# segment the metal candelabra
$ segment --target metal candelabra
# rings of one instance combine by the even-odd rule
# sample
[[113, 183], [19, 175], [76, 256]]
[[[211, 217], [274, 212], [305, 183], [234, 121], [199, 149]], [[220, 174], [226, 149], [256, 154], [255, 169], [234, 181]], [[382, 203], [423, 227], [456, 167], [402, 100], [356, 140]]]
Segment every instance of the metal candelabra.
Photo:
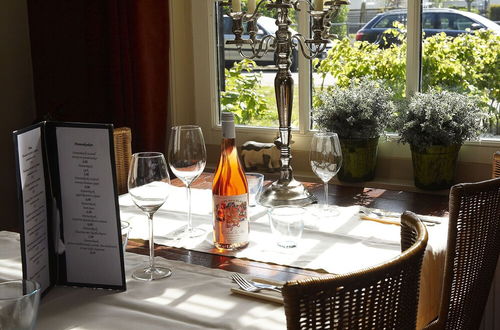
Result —
[[[315, 197], [299, 182], [294, 179], [291, 164], [291, 151], [290, 147], [291, 135], [291, 119], [293, 100], [293, 87], [294, 83], [290, 69], [292, 62], [291, 58], [293, 49], [300, 49], [305, 58], [312, 59], [325, 51], [330, 38], [335, 36], [330, 34], [331, 19], [337, 15], [341, 6], [349, 3], [345, 0], [326, 1], [322, 10], [313, 10], [310, 2], [306, 0], [261, 0], [256, 7], [254, 13], [238, 12], [233, 12], [229, 14], [233, 22], [232, 30], [236, 39], [227, 41], [228, 44], [235, 44], [241, 56], [248, 59], [260, 58], [270, 51], [274, 51], [278, 71], [274, 83], [279, 122], [279, 141], [281, 166], [279, 179], [264, 189], [259, 198], [259, 203], [265, 206], [290, 205], [307, 205], [316, 201]], [[298, 11], [299, 2], [304, 2], [309, 8], [308, 12], [312, 19], [312, 39], [307, 38], [300, 34], [292, 35], [289, 29], [291, 22], [289, 18], [289, 10], [293, 8]], [[261, 39], [256, 38], [258, 31], [257, 21], [259, 17], [258, 10], [262, 5], [275, 11], [278, 29], [274, 35], [268, 35]], [[244, 22], [246, 22], [249, 38], [242, 39]], [[232, 6], [232, 0], [221, 3], [227, 6]], [[248, 45], [245, 51], [242, 50], [243, 45]]]

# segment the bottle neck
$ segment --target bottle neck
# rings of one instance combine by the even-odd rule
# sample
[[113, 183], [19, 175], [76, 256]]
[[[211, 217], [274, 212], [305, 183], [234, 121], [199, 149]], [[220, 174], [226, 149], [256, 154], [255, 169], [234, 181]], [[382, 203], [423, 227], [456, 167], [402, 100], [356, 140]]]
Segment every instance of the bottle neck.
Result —
[[222, 124], [222, 135], [223, 139], [235, 139], [235, 125], [234, 121], [223, 121]]

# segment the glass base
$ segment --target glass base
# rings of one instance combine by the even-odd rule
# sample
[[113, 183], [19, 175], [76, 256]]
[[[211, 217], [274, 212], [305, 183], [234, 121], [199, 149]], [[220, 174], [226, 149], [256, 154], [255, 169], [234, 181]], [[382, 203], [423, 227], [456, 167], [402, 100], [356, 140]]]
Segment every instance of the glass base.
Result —
[[309, 207], [314, 215], [316, 216], [327, 217], [335, 217], [340, 215], [340, 210], [339, 212], [338, 206], [334, 205], [316, 204], [313, 205]]
[[206, 234], [206, 230], [199, 228], [192, 228], [189, 230], [187, 230], [187, 226], [182, 226], [174, 231], [166, 234], [165, 238], [169, 240], [178, 240], [186, 238], [193, 238], [202, 236]]
[[132, 278], [143, 281], [150, 281], [162, 279], [171, 276], [172, 272], [171, 269], [161, 265], [155, 265], [153, 269], [148, 265], [144, 267], [142, 267], [134, 271], [132, 275]]
[[193, 238], [202, 236], [206, 234], [206, 232], [204, 229], [198, 228], [191, 228], [188, 230], [186, 230], [184, 234], [186, 237]]

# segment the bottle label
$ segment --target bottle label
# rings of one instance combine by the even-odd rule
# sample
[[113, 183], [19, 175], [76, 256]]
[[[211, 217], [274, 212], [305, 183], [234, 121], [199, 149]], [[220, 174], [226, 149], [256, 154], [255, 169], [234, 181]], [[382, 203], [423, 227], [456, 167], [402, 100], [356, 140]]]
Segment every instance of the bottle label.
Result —
[[221, 244], [232, 244], [246, 242], [248, 241], [249, 227], [248, 215], [247, 211], [248, 207], [248, 194], [240, 194], [242, 195], [229, 196], [213, 195], [214, 232], [214, 240]]

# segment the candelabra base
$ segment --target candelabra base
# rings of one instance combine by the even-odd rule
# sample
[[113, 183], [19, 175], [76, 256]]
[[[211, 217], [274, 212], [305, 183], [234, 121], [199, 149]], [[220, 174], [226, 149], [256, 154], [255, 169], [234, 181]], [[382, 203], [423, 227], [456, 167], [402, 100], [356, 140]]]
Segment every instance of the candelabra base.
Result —
[[258, 199], [259, 204], [266, 207], [272, 207], [282, 205], [292, 205], [305, 206], [317, 202], [317, 199], [305, 188], [303, 184], [293, 179], [289, 182], [285, 183], [280, 183], [279, 180], [264, 188]]

